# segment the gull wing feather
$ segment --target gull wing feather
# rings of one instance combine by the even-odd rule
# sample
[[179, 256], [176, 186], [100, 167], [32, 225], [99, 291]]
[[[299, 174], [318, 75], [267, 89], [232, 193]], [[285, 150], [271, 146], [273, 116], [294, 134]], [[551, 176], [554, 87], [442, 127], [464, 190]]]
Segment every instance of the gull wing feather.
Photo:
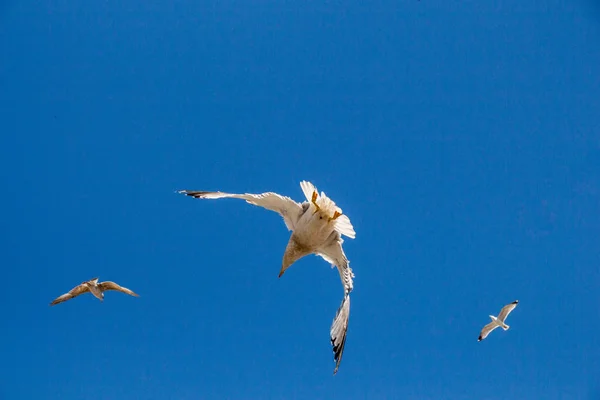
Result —
[[112, 290], [121, 292], [135, 297], [139, 297], [140, 296], [136, 293], [127, 288], [121, 286], [111, 281], [105, 281], [103, 282], [98, 284], [99, 287], [102, 292]]
[[347, 333], [350, 309], [350, 298], [349, 294], [346, 294], [342, 303], [337, 311], [330, 330], [330, 338], [332, 346], [333, 346], [334, 360], [336, 364], [333, 374], [335, 375], [339, 368], [342, 358], [346, 342]]
[[492, 322], [488, 323], [490, 324], [485, 325], [480, 333], [478, 340], [479, 341], [481, 341], [485, 339], [489, 334], [491, 332], [499, 326], [497, 325]]
[[302, 211], [301, 205], [290, 198], [276, 193], [270, 192], [259, 194], [233, 194], [221, 192], [193, 191], [181, 190], [180, 193], [199, 199], [208, 199], [235, 198], [242, 199], [251, 204], [262, 207], [280, 214], [283, 218], [287, 228], [292, 231], [294, 230]]
[[518, 303], [518, 300], [515, 301], [503, 307], [500, 312], [498, 318], [500, 321], [504, 322], [507, 317], [516, 307]]
[[84, 283], [83, 283], [79, 285], [70, 290], [69, 292], [58, 297], [50, 303], [50, 306], [52, 306], [71, 299], [87, 292], [89, 292], [89, 290], [88, 286]]
[[337, 268], [344, 288], [344, 295], [349, 294], [353, 289], [353, 282], [354, 274], [349, 266], [349, 262], [342, 248], [343, 240], [341, 237], [339, 232], [334, 231], [327, 241], [325, 245], [321, 246], [315, 253], [320, 256]]
[[344, 300], [338, 309], [330, 330], [330, 338], [333, 348], [335, 365], [334, 374], [337, 373], [344, 351], [349, 321], [350, 307], [350, 293], [353, 289], [353, 282], [354, 274], [349, 266], [349, 262], [342, 248], [343, 239], [339, 233], [334, 231], [325, 245], [318, 249], [316, 253], [330, 263], [337, 267], [344, 289]]

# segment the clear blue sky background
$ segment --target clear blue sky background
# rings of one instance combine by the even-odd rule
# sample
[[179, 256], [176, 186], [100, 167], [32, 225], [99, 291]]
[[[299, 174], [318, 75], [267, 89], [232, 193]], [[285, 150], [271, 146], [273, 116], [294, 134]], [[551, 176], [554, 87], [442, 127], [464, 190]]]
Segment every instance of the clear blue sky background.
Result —
[[[600, 6], [585, 0], [299, 2], [291, 1], [4, 1], [0, 7], [0, 167], [2, 183], [1, 399], [383, 399], [599, 399], [600, 387]], [[351, 218], [358, 236], [344, 245], [356, 275], [346, 353], [336, 377], [328, 329], [343, 295], [338, 275], [320, 257], [306, 257], [277, 279], [288, 234], [279, 215], [235, 200], [199, 201], [173, 193], [178, 189], [254, 192], [273, 191], [301, 200], [300, 180], [310, 180], [334, 199]], [[90, 294], [52, 308], [47, 303], [82, 281], [96, 276], [123, 284], [142, 295], [137, 299], [111, 291], [102, 304]], [[480, 329], [506, 302], [521, 301], [508, 320], [510, 331], [495, 331], [485, 342], [476, 342]]]

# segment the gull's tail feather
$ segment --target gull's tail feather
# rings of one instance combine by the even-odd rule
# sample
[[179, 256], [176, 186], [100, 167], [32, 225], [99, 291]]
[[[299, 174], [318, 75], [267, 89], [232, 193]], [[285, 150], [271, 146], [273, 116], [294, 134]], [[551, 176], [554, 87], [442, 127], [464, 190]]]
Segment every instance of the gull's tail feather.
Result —
[[333, 374], [336, 374], [340, 365], [345, 347], [348, 325], [350, 309], [350, 295], [345, 295], [342, 303], [338, 309], [330, 330], [330, 336], [334, 354], [334, 360], [336, 364]]
[[355, 238], [356, 234], [352, 225], [349, 218], [345, 215], [340, 215], [335, 221], [335, 230], [339, 232], [341, 234], [353, 239]]
[[510, 327], [510, 326], [506, 324], [505, 323], [502, 327], [503, 330], [507, 331]]
[[312, 198], [313, 193], [316, 192], [318, 193], [316, 187], [311, 183], [307, 181], [302, 181], [300, 184], [302, 190], [308, 202], [309, 201], [310, 202]]

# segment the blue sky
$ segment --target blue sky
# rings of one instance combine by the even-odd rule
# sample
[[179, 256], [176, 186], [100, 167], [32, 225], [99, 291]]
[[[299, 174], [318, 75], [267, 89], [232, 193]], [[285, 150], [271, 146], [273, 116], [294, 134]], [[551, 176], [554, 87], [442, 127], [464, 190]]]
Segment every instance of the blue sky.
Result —
[[[64, 2], [8, 0], [0, 4], [0, 167], [3, 190], [3, 270], [0, 399], [353, 399], [376, 398], [435, 399], [597, 399], [600, 394], [600, 296], [600, 6], [591, 1], [451, 1], [447, 0], [344, 2], [242, 1], [144, 1]], [[338, 275], [320, 257], [305, 257], [277, 279], [288, 234], [279, 215], [235, 200], [199, 201], [173, 193], [178, 189], [254, 192], [273, 191], [301, 200], [300, 180], [310, 180], [333, 198], [351, 219], [358, 235], [343, 245], [356, 275], [346, 352], [336, 377], [328, 329], [343, 295]], [[89, 294], [52, 308], [47, 303], [82, 281], [98, 276], [138, 291], [140, 299], [109, 292], [103, 304]], [[479, 330], [506, 302], [521, 301], [507, 321], [511, 328], [477, 343]]]

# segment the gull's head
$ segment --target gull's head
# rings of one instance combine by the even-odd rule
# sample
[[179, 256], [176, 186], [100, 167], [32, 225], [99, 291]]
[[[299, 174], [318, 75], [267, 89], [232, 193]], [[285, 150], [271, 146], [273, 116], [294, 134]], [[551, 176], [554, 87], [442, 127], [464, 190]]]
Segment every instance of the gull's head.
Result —
[[94, 278], [85, 283], [89, 284], [87, 285], [97, 286], [98, 282], [98, 279], [100, 278]]

